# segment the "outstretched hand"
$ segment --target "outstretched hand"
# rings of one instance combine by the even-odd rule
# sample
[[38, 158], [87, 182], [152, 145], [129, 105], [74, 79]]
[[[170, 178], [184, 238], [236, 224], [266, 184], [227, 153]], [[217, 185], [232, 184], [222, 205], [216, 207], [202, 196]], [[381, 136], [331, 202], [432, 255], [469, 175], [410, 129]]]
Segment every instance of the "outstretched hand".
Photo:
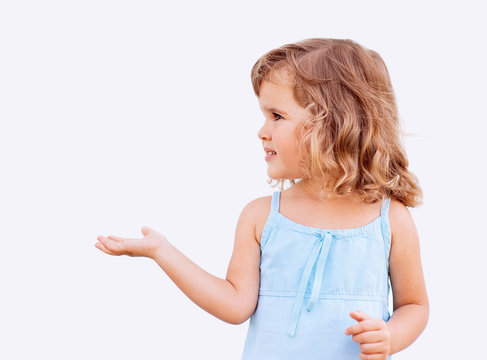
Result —
[[352, 335], [352, 340], [360, 344], [359, 346], [360, 352], [360, 359], [365, 360], [386, 360], [390, 353], [391, 337], [387, 324], [381, 319], [372, 318], [372, 317], [364, 312], [359, 310], [360, 311], [351, 312], [349, 316], [358, 321], [358, 323], [349, 327], [345, 331], [345, 335]]
[[141, 230], [144, 237], [140, 239], [124, 238], [116, 236], [110, 235], [107, 237], [101, 235], [97, 237], [98, 242], [94, 246], [108, 254], [113, 255], [126, 255], [134, 257], [142, 256], [152, 258], [156, 255], [157, 251], [164, 245], [168, 243], [166, 237], [160, 233], [144, 225]]

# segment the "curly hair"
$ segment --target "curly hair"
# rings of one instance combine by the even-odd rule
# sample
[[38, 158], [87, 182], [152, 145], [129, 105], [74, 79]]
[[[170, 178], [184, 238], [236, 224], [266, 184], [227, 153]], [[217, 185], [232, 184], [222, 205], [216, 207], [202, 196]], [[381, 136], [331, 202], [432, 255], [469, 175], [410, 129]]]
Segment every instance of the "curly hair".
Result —
[[[279, 47], [268, 52], [259, 58], [252, 68], [251, 79], [254, 91], [258, 98], [262, 80], [270, 81], [271, 73], [283, 68], [288, 73], [293, 85], [293, 96], [298, 104], [309, 111], [311, 117], [304, 120], [298, 129], [299, 146], [302, 150], [305, 178], [316, 180], [321, 189], [320, 195], [334, 193], [341, 195], [352, 194], [367, 203], [374, 203], [389, 196], [410, 207], [422, 204], [422, 192], [416, 176], [407, 169], [409, 163], [399, 137], [405, 134], [400, 128], [400, 122], [394, 92], [386, 65], [378, 53], [348, 39], [311, 38]], [[285, 179], [279, 179], [277, 184], [284, 188]], [[291, 184], [296, 184], [295, 179], [290, 179]]]

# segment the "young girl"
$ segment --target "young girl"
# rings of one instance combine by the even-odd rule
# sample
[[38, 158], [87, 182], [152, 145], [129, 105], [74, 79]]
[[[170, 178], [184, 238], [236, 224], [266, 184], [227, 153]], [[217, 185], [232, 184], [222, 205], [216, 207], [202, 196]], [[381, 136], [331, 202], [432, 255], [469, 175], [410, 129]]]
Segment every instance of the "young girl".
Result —
[[[176, 249], [164, 235], [146, 226], [142, 227], [143, 239], [132, 239], [100, 235], [95, 246], [109, 255], [145, 256], [154, 259], [183, 292], [201, 308], [228, 323], [240, 324], [251, 318], [243, 353], [244, 360], [301, 359], [385, 359], [410, 345], [422, 332], [428, 320], [429, 306], [422, 272], [418, 235], [408, 208], [421, 204], [422, 192], [414, 175], [407, 169], [408, 161], [400, 142], [399, 118], [392, 86], [386, 66], [378, 54], [350, 40], [332, 39], [308, 39], [272, 50], [260, 58], [252, 69], [251, 78], [265, 121], [258, 134], [265, 152], [269, 178], [279, 180], [280, 189], [269, 196], [257, 198], [246, 205], [239, 218], [233, 252], [225, 280], [209, 274]], [[389, 279], [393, 293], [393, 315], [388, 311]], [[284, 191], [285, 178], [292, 185]]]

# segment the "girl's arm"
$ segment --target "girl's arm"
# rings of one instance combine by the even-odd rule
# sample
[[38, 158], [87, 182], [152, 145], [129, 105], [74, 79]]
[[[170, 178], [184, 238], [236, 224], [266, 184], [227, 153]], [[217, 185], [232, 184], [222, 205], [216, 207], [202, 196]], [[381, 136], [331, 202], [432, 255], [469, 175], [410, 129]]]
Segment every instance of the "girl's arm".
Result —
[[253, 219], [256, 204], [254, 199], [243, 210], [237, 223], [233, 253], [227, 271], [226, 279], [222, 279], [208, 273], [193, 262], [167, 241], [159, 250], [153, 258], [178, 287], [195, 303], [204, 310], [224, 321], [233, 324], [239, 324], [245, 322], [252, 314], [256, 307], [258, 296], [260, 273], [260, 247], [255, 236], [255, 223]]
[[390, 354], [395, 353], [409, 346], [423, 331], [428, 321], [429, 313], [429, 304], [422, 269], [418, 234], [412, 217], [407, 207], [397, 201], [391, 201], [389, 217], [392, 236], [389, 267], [393, 297], [393, 313], [387, 324], [391, 337]]
[[345, 335], [352, 335], [352, 339], [359, 344], [360, 354], [360, 359], [385, 359], [389, 356], [409, 346], [421, 333], [427, 324], [429, 313], [429, 305], [422, 270], [418, 236], [414, 222], [407, 208], [401, 203], [397, 201], [391, 201], [389, 215], [392, 239], [389, 261], [389, 269], [393, 294], [393, 313], [387, 323], [380, 319], [373, 318], [368, 314], [360, 310], [350, 313], [351, 317], [359, 322], [345, 330]]
[[143, 227], [142, 231], [145, 236], [141, 239], [130, 239], [111, 236], [107, 238], [102, 236], [98, 237], [99, 242], [95, 246], [106, 253], [113, 255], [146, 256], [154, 259], [175, 284], [197, 305], [214, 316], [228, 323], [237, 324], [245, 322], [253, 313], [257, 304], [260, 275], [260, 246], [256, 239], [254, 215], [259, 205], [259, 198], [249, 203], [243, 210], [239, 218], [237, 226], [233, 252], [227, 271], [226, 279], [222, 279], [211, 274], [200, 267], [174, 247], [163, 235], [147, 227]]

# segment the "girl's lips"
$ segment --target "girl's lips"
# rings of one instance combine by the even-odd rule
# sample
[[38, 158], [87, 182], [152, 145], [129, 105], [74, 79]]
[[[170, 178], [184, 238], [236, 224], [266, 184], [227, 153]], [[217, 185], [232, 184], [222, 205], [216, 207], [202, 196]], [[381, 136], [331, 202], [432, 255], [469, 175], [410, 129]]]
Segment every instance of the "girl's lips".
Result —
[[277, 154], [270, 154], [272, 155], [267, 155], [265, 156], [265, 160], [267, 161], [275, 157]]

